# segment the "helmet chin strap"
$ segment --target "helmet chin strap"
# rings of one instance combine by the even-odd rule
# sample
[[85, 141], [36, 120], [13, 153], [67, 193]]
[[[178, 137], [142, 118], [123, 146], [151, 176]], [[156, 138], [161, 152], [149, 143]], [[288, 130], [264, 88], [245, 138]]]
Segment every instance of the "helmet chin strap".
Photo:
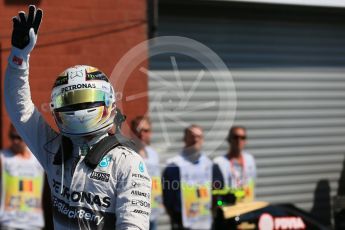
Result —
[[83, 139], [83, 140], [88, 142], [91, 141], [96, 138], [104, 135], [104, 133], [96, 133], [98, 134], [94, 134], [85, 136], [82, 136], [79, 138]]
[[95, 140], [101, 139], [101, 137], [105, 136], [107, 133], [107, 131], [105, 131], [103, 132], [97, 133], [85, 136], [72, 136], [68, 137], [72, 140], [73, 143], [81, 146], [82, 145], [86, 143], [91, 143]]

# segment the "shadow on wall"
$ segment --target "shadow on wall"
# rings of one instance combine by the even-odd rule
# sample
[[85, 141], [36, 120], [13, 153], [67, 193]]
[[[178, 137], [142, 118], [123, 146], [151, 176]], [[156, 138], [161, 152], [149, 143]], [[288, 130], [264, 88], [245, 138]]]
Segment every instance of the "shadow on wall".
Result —
[[334, 216], [335, 228], [336, 230], [340, 230], [345, 229], [345, 157], [344, 159], [342, 169], [339, 181], [338, 182], [338, 186], [337, 197], [335, 197], [333, 205], [334, 207]]
[[331, 226], [331, 205], [330, 188], [329, 181], [325, 179], [318, 181], [316, 188], [314, 192], [314, 197], [313, 206], [310, 213], [322, 223], [327, 226]]
[[344, 159], [342, 169], [340, 177], [338, 184], [338, 188], [337, 195], [340, 196], [345, 196], [345, 157]]

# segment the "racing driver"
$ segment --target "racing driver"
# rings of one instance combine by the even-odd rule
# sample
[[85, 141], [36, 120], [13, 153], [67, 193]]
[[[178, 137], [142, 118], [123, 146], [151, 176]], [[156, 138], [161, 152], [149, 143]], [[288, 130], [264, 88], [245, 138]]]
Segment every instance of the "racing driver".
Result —
[[5, 78], [5, 98], [6, 108], [14, 125], [45, 170], [47, 174], [52, 195], [53, 216], [55, 229], [149, 229], [150, 201], [151, 181], [141, 157], [131, 147], [131, 142], [120, 136], [108, 136], [107, 131], [112, 128], [116, 109], [114, 91], [105, 74], [93, 67], [80, 65], [69, 68], [60, 74], [54, 84], [51, 97], [51, 110], [60, 133], [55, 132], [45, 121], [32, 102], [29, 84], [29, 56], [36, 43], [38, 30], [42, 17], [42, 11], [30, 5], [28, 15], [21, 11], [13, 20], [12, 46]]

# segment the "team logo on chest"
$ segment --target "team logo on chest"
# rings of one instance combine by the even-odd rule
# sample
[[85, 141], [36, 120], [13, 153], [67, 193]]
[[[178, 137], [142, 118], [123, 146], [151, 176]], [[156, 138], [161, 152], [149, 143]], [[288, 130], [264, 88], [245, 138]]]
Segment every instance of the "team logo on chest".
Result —
[[100, 166], [98, 167], [104, 168], [108, 167], [110, 163], [111, 159], [111, 157], [110, 156], [107, 156], [103, 157], [103, 158], [98, 165]]
[[143, 173], [145, 172], [143, 171], [145, 171], [143, 162], [140, 162], [139, 164], [139, 168], [138, 166], [140, 172]]

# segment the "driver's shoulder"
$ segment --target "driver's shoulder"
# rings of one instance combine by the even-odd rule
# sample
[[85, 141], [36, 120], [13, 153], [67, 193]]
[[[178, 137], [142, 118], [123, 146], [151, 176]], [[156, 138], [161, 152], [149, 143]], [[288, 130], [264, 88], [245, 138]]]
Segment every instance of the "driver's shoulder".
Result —
[[114, 161], [120, 164], [124, 164], [129, 163], [136, 161], [143, 161], [143, 158], [134, 150], [129, 147], [120, 145], [118, 146], [109, 151], [110, 152], [106, 155], [110, 155]]

